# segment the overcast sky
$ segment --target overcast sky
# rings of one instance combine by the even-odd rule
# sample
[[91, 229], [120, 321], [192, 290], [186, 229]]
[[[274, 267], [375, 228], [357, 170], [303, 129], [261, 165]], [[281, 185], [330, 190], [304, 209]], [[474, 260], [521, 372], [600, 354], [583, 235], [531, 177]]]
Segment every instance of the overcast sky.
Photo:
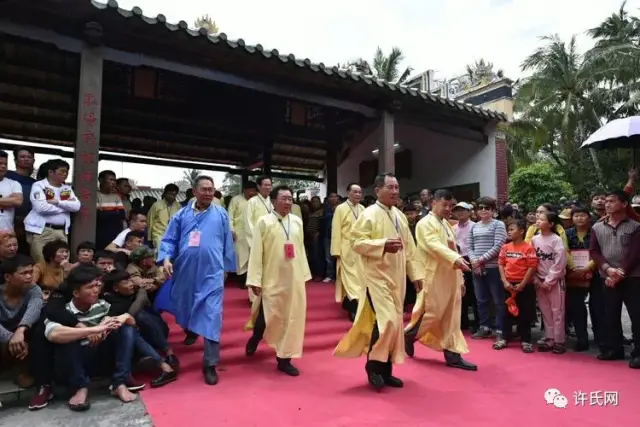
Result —
[[[453, 77], [464, 73], [466, 65], [482, 58], [491, 62], [513, 80], [521, 76], [520, 65], [523, 59], [536, 48], [539, 36], [557, 33], [566, 40], [573, 34], [580, 34], [580, 47], [589, 48], [588, 40], [583, 34], [619, 8], [621, 0], [397, 0], [392, 2], [379, 0], [324, 0], [320, 1], [282, 0], [205, 1], [201, 0], [118, 0], [119, 5], [127, 10], [139, 6], [147, 16], [165, 15], [170, 22], [186, 21], [191, 25], [198, 16], [209, 13], [221, 30], [233, 39], [241, 38], [250, 44], [260, 43], [266, 48], [277, 48], [282, 55], [289, 53], [329, 65], [362, 57], [371, 58], [379, 45], [386, 52], [394, 46], [400, 47], [407, 58], [404, 65], [410, 65], [417, 74], [431, 68], [436, 71], [436, 78]], [[139, 184], [159, 187], [182, 178], [182, 169], [126, 164], [105, 161], [100, 163], [100, 169], [112, 169], [119, 175], [135, 179]], [[628, 0], [628, 10], [635, 12], [640, 8], [640, 0]], [[224, 174], [213, 173], [215, 181], [220, 185]], [[37, 157], [37, 164], [48, 159], [44, 154]]]

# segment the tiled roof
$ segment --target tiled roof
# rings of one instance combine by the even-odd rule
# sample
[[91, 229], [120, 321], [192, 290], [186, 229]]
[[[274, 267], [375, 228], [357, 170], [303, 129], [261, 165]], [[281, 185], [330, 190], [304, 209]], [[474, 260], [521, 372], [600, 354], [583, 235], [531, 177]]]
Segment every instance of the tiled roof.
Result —
[[151, 26], [162, 26], [172, 33], [185, 33], [194, 38], [206, 39], [213, 45], [223, 46], [250, 56], [260, 56], [269, 61], [278, 61], [282, 64], [294, 65], [307, 72], [322, 73], [329, 78], [348, 80], [354, 85], [367, 86], [372, 89], [381, 89], [396, 92], [408, 98], [421, 99], [426, 103], [439, 104], [465, 112], [477, 115], [489, 120], [507, 121], [507, 117], [503, 114], [464, 103], [451, 100], [392, 83], [359, 73], [352, 72], [333, 66], [327, 66], [322, 63], [313, 63], [309, 58], [301, 59], [292, 54], [286, 55], [282, 54], [276, 49], [265, 49], [261, 44], [249, 45], [242, 39], [230, 40], [225, 33], [210, 34], [203, 28], [196, 30], [190, 29], [188, 23], [184, 21], [174, 24], [168, 23], [165, 16], [161, 14], [154, 18], [145, 16], [141, 8], [135, 6], [131, 11], [120, 8], [116, 0], [109, 0], [106, 4], [91, 0], [92, 5], [105, 13], [116, 13], [126, 19], [139, 19]]

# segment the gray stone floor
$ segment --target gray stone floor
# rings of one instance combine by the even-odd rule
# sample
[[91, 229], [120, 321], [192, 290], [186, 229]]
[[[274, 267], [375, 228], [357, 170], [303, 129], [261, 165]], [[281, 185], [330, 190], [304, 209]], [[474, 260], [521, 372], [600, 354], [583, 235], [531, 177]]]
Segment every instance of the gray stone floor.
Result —
[[149, 427], [153, 425], [142, 400], [138, 398], [135, 402], [125, 405], [102, 389], [104, 391], [92, 390], [91, 395], [92, 408], [88, 411], [83, 413], [73, 413], [67, 408], [65, 400], [61, 399], [56, 401], [44, 409], [37, 411], [27, 411], [26, 406], [29, 396], [34, 392], [30, 390], [22, 393], [18, 401], [14, 395], [12, 401], [4, 403], [4, 408], [0, 410], [0, 426], [21, 427], [46, 426], [57, 427]]

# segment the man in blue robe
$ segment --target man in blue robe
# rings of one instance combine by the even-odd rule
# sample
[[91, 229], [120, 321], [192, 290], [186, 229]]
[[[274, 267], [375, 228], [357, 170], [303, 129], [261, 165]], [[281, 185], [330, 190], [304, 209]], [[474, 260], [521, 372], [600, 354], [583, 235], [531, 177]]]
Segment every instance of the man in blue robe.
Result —
[[196, 199], [176, 213], [170, 222], [160, 244], [158, 252], [158, 263], [162, 263], [166, 274], [173, 279], [171, 298], [176, 322], [185, 329], [204, 337], [204, 349], [203, 372], [205, 383], [209, 385], [217, 385], [218, 377], [216, 369], [220, 359], [220, 336], [222, 323], [224, 283], [226, 272], [236, 271], [236, 258], [228, 214], [224, 208], [212, 203], [215, 190], [213, 179], [207, 176], [200, 176], [195, 181], [193, 190]]

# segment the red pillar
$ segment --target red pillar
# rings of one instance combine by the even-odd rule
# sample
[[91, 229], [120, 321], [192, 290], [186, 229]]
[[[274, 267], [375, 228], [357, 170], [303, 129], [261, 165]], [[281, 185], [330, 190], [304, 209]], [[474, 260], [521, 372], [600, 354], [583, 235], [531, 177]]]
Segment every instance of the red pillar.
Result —
[[506, 139], [504, 133], [497, 130], [494, 135], [495, 140], [496, 168], [496, 191], [498, 204], [500, 205], [507, 201], [508, 201], [508, 157]]

